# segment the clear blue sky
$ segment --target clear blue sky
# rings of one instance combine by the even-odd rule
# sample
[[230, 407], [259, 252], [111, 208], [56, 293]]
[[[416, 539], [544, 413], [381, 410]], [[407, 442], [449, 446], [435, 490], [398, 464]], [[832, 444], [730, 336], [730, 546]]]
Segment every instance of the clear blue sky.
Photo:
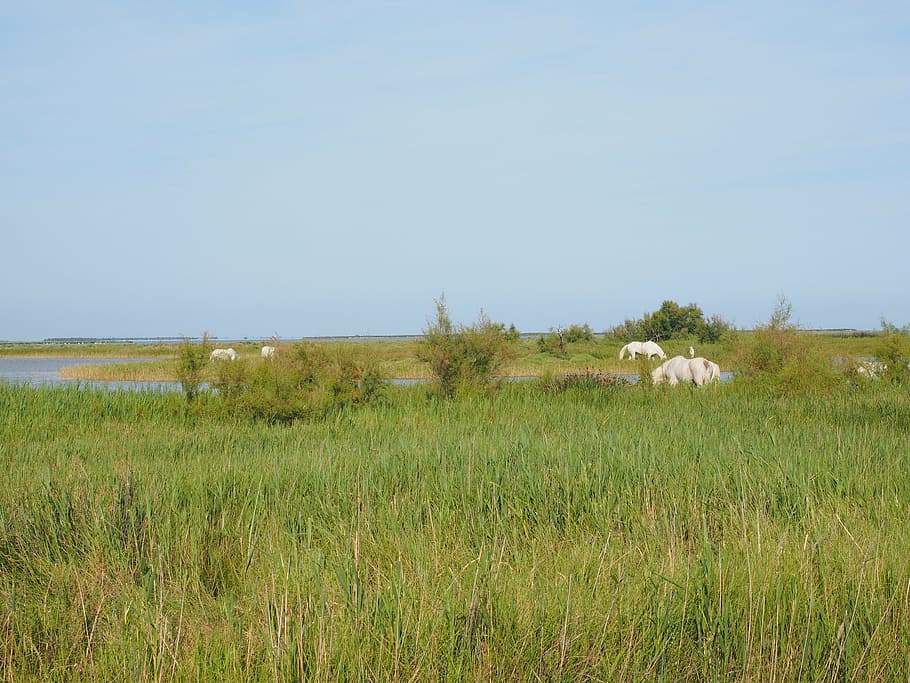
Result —
[[658, 308], [664, 299], [696, 304], [743, 328], [767, 319], [781, 294], [792, 303], [794, 318], [807, 327], [878, 327], [882, 316], [899, 326], [910, 322], [910, 3], [826, 2], [483, 3], [371, 2], [33, 2], [0, 4], [0, 339], [39, 339], [55, 336], [195, 336], [204, 330], [221, 337], [409, 333], [422, 331], [442, 291], [455, 321], [472, 322], [481, 308], [493, 319], [531, 332], [584, 321], [598, 331]]

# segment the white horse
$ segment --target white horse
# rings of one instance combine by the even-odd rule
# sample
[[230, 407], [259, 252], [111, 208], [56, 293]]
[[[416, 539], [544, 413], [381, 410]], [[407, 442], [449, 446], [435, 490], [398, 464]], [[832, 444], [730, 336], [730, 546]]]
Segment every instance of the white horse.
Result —
[[887, 371], [887, 366], [885, 363], [878, 361], [860, 360], [856, 368], [856, 372], [860, 375], [875, 379], [876, 379], [884, 375]]
[[682, 356], [676, 356], [661, 365], [652, 372], [652, 379], [655, 385], [665, 381], [672, 385], [676, 385], [682, 382], [700, 386], [720, 379], [720, 368], [716, 363], [700, 357], [688, 359]]
[[234, 361], [237, 357], [236, 351], [232, 348], [223, 349], [217, 348], [210, 353], [210, 361], [221, 360], [227, 360]]
[[270, 358], [274, 356], [277, 351], [276, 347], [267, 345], [261, 348], [261, 358]]
[[666, 354], [659, 345], [652, 341], [641, 342], [634, 341], [623, 346], [619, 353], [619, 359], [623, 359], [627, 353], [634, 360], [638, 354], [645, 355], [650, 359], [654, 356], [658, 356], [662, 359], [666, 359]]

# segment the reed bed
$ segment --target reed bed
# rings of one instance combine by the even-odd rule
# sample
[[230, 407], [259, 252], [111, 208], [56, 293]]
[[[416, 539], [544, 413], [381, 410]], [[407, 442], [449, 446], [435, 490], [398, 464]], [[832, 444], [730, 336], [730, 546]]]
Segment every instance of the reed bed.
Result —
[[121, 363], [109, 363], [101, 365], [80, 365], [61, 368], [58, 373], [63, 379], [78, 379], [90, 381], [135, 381], [139, 382], [162, 381], [176, 381], [176, 361], [172, 359], [156, 360], [129, 361]]
[[203, 417], [187, 410], [179, 394], [0, 386], [0, 673], [5, 680], [186, 679], [225, 680], [906, 680], [910, 672], [910, 469], [907, 465], [910, 407], [905, 390], [871, 382], [825, 398], [778, 398], [732, 384], [698, 389], [612, 386], [550, 393], [530, 382], [455, 401], [432, 400], [421, 387], [391, 390], [387, 401], [325, 420], [286, 427]]

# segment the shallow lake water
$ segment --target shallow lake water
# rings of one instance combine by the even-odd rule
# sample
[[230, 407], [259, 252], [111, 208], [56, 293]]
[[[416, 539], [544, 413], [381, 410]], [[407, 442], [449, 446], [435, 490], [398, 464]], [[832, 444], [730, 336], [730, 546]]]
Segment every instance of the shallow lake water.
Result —
[[81, 358], [71, 357], [0, 357], [0, 382], [23, 384], [36, 387], [44, 385], [76, 385], [84, 387], [101, 388], [112, 390], [134, 390], [172, 391], [181, 389], [178, 382], [148, 381], [93, 381], [60, 377], [61, 369], [84, 365], [103, 365], [130, 362], [140, 362], [157, 360], [153, 358], [110, 358], [88, 357]]

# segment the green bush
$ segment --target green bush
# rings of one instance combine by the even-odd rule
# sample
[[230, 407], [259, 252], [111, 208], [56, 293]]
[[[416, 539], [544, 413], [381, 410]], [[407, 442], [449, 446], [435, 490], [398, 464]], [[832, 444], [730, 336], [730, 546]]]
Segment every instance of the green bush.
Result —
[[894, 383], [903, 385], [910, 384], [910, 325], [898, 327], [882, 318], [882, 330], [883, 334], [877, 350], [878, 361], [884, 365], [884, 373], [883, 378]]
[[370, 357], [358, 356], [342, 345], [321, 346], [303, 342], [268, 360], [251, 365], [242, 360], [219, 364], [215, 385], [228, 412], [266, 421], [287, 423], [300, 419], [320, 418], [334, 412], [381, 398], [387, 385], [376, 363]]
[[541, 335], [537, 341], [539, 353], [548, 353], [559, 356], [565, 356], [568, 352], [567, 344], [582, 342], [589, 342], [594, 340], [594, 334], [590, 326], [586, 323], [582, 325], [573, 324], [566, 328], [559, 327], [551, 328], [547, 335]]
[[428, 364], [437, 390], [447, 398], [454, 397], [459, 391], [471, 387], [475, 389], [487, 383], [506, 361], [514, 355], [514, 345], [502, 325], [491, 322], [481, 309], [477, 323], [470, 326], [452, 324], [443, 295], [436, 302], [436, 318], [429, 323], [417, 350], [417, 357]]
[[537, 341], [537, 345], [539, 353], [546, 353], [558, 356], [564, 356], [567, 354], [566, 341], [565, 337], [561, 329], [555, 329], [551, 328], [549, 334], [540, 336]]
[[565, 338], [568, 343], [573, 343], [583, 341], [592, 341], [594, 337], [593, 331], [589, 325], [586, 323], [582, 325], [572, 324], [565, 331]]
[[176, 374], [188, 403], [192, 402], [199, 393], [202, 383], [204, 372], [209, 360], [210, 346], [207, 333], [203, 333], [201, 344], [193, 344], [188, 338], [184, 338], [178, 353]]
[[811, 337], [800, 333], [798, 326], [790, 321], [792, 306], [785, 298], [781, 298], [767, 324], [755, 328], [751, 334], [742, 338], [738, 344], [736, 351], [743, 382], [784, 395], [796, 395], [816, 393], [829, 393], [842, 384], [842, 376], [835, 371], [831, 363]]

